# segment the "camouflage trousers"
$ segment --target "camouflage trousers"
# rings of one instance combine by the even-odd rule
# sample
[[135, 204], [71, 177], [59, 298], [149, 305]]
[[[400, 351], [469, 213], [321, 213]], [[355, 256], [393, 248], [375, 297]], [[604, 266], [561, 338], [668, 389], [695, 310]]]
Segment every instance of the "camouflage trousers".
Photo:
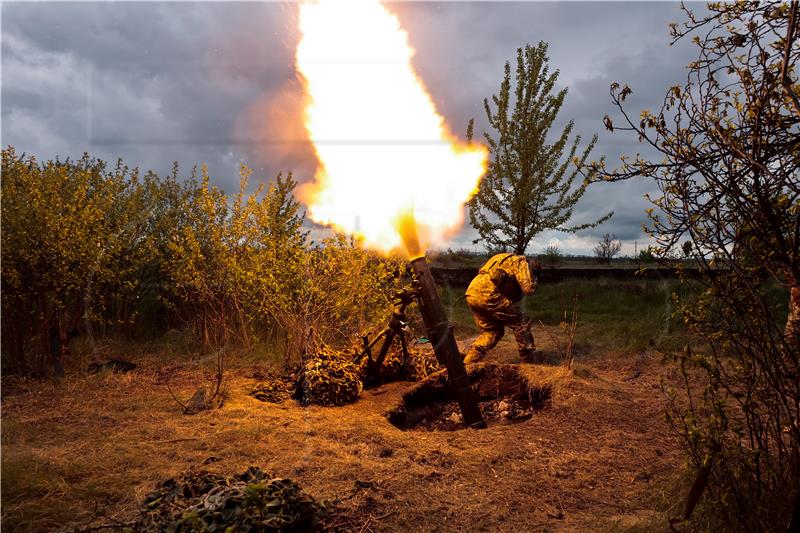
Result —
[[503, 337], [506, 325], [512, 329], [522, 358], [526, 360], [533, 356], [535, 349], [535, 343], [529, 319], [521, 310], [519, 305], [505, 298], [487, 301], [473, 297], [467, 296], [466, 300], [468, 306], [474, 315], [474, 319], [481, 332], [479, 336], [468, 349], [465, 359], [465, 363], [473, 363], [481, 360]]

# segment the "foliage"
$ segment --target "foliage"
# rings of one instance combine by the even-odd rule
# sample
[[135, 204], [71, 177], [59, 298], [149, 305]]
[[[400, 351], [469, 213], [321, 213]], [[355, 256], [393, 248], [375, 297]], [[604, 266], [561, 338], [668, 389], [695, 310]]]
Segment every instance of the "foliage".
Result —
[[391, 313], [391, 292], [399, 285], [402, 271], [399, 259], [383, 258], [361, 247], [357, 242], [339, 234], [320, 242], [319, 246], [310, 247], [299, 257], [296, 265], [297, 279], [302, 281], [294, 286], [294, 292], [286, 291], [277, 294], [270, 305], [272, 315], [287, 336], [287, 352], [294, 356], [306, 354], [316, 342], [337, 345], [346, 344], [352, 337], [388, 320]]
[[305, 251], [305, 239], [299, 205], [291, 194], [295, 184], [290, 174], [284, 178], [280, 173], [268, 189], [262, 184], [252, 194], [246, 194], [250, 173], [249, 169], [242, 167], [239, 191], [231, 203], [224, 192], [211, 185], [206, 169], [202, 167], [200, 181], [194, 175], [186, 182], [180, 210], [184, 215], [173, 231], [167, 262], [186, 322], [192, 324], [196, 337], [206, 349], [217, 349], [235, 338], [246, 346], [250, 346], [258, 335], [256, 328], [275, 317], [270, 312], [275, 300], [293, 296], [302, 278], [296, 267]]
[[91, 158], [86, 154], [78, 161], [50, 161], [40, 165], [34, 157], [18, 156], [12, 147], [2, 152], [2, 286], [4, 366], [12, 370], [41, 372], [45, 367], [50, 348], [51, 330], [63, 336], [85, 319], [97, 323], [122, 325], [135, 319], [134, 302], [140, 296], [145, 280], [142, 275], [154, 251], [154, 235], [147, 230], [153, 224], [151, 209], [159, 194], [155, 177], [149, 173], [142, 180], [137, 169], [130, 169], [119, 162], [112, 170], [102, 161]]
[[463, 268], [480, 267], [488, 258], [487, 254], [483, 251], [479, 252], [465, 249], [452, 250], [451, 248], [444, 251], [429, 250], [427, 254], [428, 259], [434, 264], [438, 266], [443, 266], [449, 268]]
[[[675, 41], [693, 34], [700, 56], [689, 65], [687, 82], [671, 87], [658, 112], [642, 111], [638, 120], [627, 114], [624, 103], [632, 89], [615, 83], [611, 87], [612, 100], [622, 116], [622, 128], [606, 118], [607, 128], [630, 131], [660, 156], [654, 161], [639, 155], [608, 171], [602, 159], [587, 166], [587, 178], [614, 181], [639, 176], [653, 178], [661, 191], [651, 211], [651, 234], [656, 238], [655, 255], [668, 258], [688, 236], [692, 241], [691, 255], [705, 276], [692, 300], [677, 299], [681, 319], [712, 346], [708, 357], [688, 350], [675, 356], [689, 376], [702, 375], [703, 389], [694, 392], [689, 379], [683, 395], [673, 397], [671, 418], [696, 469], [702, 474], [709, 471], [706, 512], [731, 528], [752, 530], [800, 528], [798, 494], [800, 490], [800, 381], [797, 376], [800, 323], [800, 107], [798, 100], [798, 3], [748, 2], [712, 3], [701, 17], [686, 9], [687, 23], [671, 25]], [[769, 299], [770, 282], [783, 285], [789, 310]]]
[[598, 243], [598, 245], [594, 249], [594, 253], [599, 262], [609, 265], [611, 261], [621, 250], [622, 246], [622, 241], [616, 240], [616, 236], [606, 233]]
[[[492, 106], [486, 98], [484, 106], [489, 125], [497, 134], [483, 133], [491, 155], [486, 174], [480, 184], [479, 191], [469, 204], [470, 221], [481, 237], [474, 242], [483, 241], [490, 250], [511, 248], [516, 254], [524, 254], [532, 238], [543, 231], [550, 229], [573, 232], [592, 227], [608, 219], [612, 212], [594, 222], [570, 227], [565, 226], [572, 217], [575, 206], [586, 191], [586, 183], [573, 187], [578, 168], [585, 162], [596, 141], [595, 135], [580, 157], [575, 157], [582, 137], [577, 135], [567, 149], [574, 122], [570, 120], [554, 143], [548, 144], [548, 135], [567, 94], [566, 88], [552, 94], [560, 72], [549, 72], [547, 43], [541, 42], [535, 47], [528, 45], [517, 50], [517, 63], [512, 96], [511, 64], [506, 62], [499, 94], [492, 96]], [[474, 122], [470, 120], [467, 137], [472, 140]], [[563, 157], [566, 148], [568, 157]]]
[[176, 165], [166, 179], [149, 172], [143, 176], [119, 162], [114, 169], [87, 155], [77, 161], [50, 161], [44, 164], [9, 149], [2, 152], [2, 319], [4, 368], [18, 372], [43, 371], [49, 355], [51, 329], [64, 333], [78, 326], [89, 339], [117, 333], [129, 333], [139, 326], [150, 328], [185, 327], [190, 330], [198, 350], [215, 353], [232, 343], [248, 350], [258, 345], [271, 347], [288, 362], [297, 361], [311, 340], [339, 344], [387, 319], [391, 312], [390, 294], [401, 276], [400, 262], [376, 255], [338, 234], [318, 244], [309, 242], [292, 175], [282, 175], [248, 193], [251, 170], [241, 167], [239, 192], [231, 197], [213, 185], [205, 167], [180, 182]]
[[651, 248], [649, 247], [645, 249], [642, 249], [639, 253], [639, 259], [638, 257], [640, 263], [656, 263], [656, 258]]
[[692, 251], [693, 247], [692, 242], [687, 240], [682, 243], [681, 247], [681, 251], [683, 255], [684, 258], [691, 258], [692, 256]]

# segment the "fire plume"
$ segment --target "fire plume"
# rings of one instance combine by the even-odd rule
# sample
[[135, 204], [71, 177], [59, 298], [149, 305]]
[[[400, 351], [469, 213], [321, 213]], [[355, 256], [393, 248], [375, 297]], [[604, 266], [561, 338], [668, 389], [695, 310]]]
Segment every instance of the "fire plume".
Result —
[[299, 6], [299, 26], [301, 37], [296, 54], [296, 66], [304, 82], [307, 99], [304, 121], [319, 163], [314, 182], [300, 190], [313, 220], [361, 237], [368, 246], [388, 251], [401, 243], [399, 231], [415, 220], [424, 245], [439, 243], [463, 223], [463, 205], [475, 192], [486, 165], [487, 152], [482, 146], [461, 144], [449, 130], [411, 64], [414, 53], [397, 18], [377, 0], [320, 0]]

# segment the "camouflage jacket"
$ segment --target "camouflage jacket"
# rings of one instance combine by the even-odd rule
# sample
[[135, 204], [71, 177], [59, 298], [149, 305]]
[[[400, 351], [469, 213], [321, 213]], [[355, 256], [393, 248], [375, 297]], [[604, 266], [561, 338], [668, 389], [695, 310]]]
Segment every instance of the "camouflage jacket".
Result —
[[538, 283], [535, 277], [532, 277], [527, 259], [523, 256], [509, 253], [502, 253], [494, 256], [481, 267], [478, 274], [471, 282], [466, 292], [466, 296], [487, 302], [493, 302], [505, 299], [491, 279], [491, 275], [494, 270], [500, 268], [516, 279], [524, 295], [532, 295], [536, 290]]

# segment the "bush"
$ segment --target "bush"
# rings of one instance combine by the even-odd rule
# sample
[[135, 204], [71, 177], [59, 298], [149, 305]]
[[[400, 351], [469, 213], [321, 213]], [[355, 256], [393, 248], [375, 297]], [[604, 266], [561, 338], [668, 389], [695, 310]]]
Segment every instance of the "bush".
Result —
[[150, 173], [141, 180], [138, 170], [126, 167], [120, 162], [110, 171], [105, 162], [84, 155], [79, 161], [50, 161], [40, 165], [34, 157], [18, 156], [12, 147], [2, 152], [2, 259], [3, 367], [8, 370], [41, 372], [45, 368], [54, 336], [63, 338], [83, 320], [89, 323], [122, 326], [136, 319], [133, 303], [141, 292], [148, 264], [154, 255], [153, 205], [159, 201], [158, 178]]
[[647, 264], [651, 264], [656, 262], [656, 258], [653, 253], [649, 247], [644, 249], [639, 252], [639, 256], [638, 258], [640, 263]]
[[34, 157], [17, 156], [12, 147], [2, 152], [2, 252], [3, 368], [19, 372], [45, 370], [54, 332], [62, 339], [76, 326], [92, 337], [132, 332], [136, 327], [161, 328], [180, 326], [190, 329], [197, 348], [207, 352], [234, 344], [248, 349], [259, 343], [271, 344], [288, 363], [303, 355], [310, 340], [336, 345], [390, 317], [390, 291], [400, 283], [400, 263], [372, 254], [353, 241], [337, 234], [317, 245], [309, 241], [292, 176], [279, 174], [270, 184], [247, 194], [251, 170], [241, 167], [239, 192], [231, 198], [211, 183], [205, 167], [181, 184], [176, 167], [167, 179], [148, 172], [144, 177], [118, 162], [114, 170], [87, 155], [77, 161], [38, 163]]

